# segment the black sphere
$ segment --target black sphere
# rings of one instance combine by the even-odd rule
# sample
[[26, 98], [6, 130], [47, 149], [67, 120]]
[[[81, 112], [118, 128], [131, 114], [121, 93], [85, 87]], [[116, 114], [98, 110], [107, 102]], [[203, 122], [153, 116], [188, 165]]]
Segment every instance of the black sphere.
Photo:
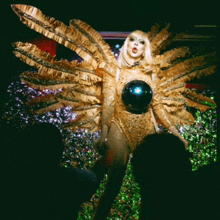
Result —
[[124, 87], [124, 88], [122, 92], [122, 100], [125, 106], [129, 112], [136, 114], [141, 114], [146, 112], [149, 104], [151, 103], [153, 93], [150, 86], [145, 82], [140, 80], [134, 80], [130, 82]]

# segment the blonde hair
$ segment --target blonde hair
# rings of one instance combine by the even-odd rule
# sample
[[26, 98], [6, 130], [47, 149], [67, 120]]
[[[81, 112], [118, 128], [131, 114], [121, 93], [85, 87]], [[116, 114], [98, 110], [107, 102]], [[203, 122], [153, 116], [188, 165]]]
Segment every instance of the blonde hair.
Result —
[[142, 37], [145, 43], [145, 50], [143, 56], [143, 57], [140, 61], [140, 65], [144, 65], [151, 64], [153, 60], [151, 52], [151, 47], [149, 39], [147, 34], [139, 30], [137, 30], [129, 34], [125, 41], [123, 46], [122, 46], [120, 54], [118, 60], [119, 67], [130, 67], [134, 65], [135, 63], [134, 59], [129, 58], [128, 54], [127, 53], [128, 42], [130, 37], [132, 34], [136, 34]]

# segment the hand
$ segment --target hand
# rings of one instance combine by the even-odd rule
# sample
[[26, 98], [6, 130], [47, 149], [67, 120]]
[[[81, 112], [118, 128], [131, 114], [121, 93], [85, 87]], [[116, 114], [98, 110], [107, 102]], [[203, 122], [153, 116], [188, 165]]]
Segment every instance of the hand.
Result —
[[95, 148], [102, 156], [106, 151], [107, 145], [104, 143], [107, 141], [108, 127], [108, 126], [104, 124], [102, 127], [101, 132], [101, 136], [99, 140], [95, 143]]
[[189, 141], [187, 141], [184, 139], [182, 140], [185, 146], [186, 151], [189, 147], [188, 142]]
[[97, 142], [96, 141], [94, 148], [95, 146], [95, 149], [99, 154], [104, 155], [105, 152], [107, 147], [106, 146], [105, 141], [106, 143], [107, 138], [101, 137], [100, 138]]
[[185, 147], [186, 151], [187, 150], [189, 146], [188, 147], [188, 142], [182, 137], [178, 131], [175, 126], [171, 126], [170, 128], [169, 126], [169, 129], [175, 136], [179, 137], [180, 140], [184, 143]]

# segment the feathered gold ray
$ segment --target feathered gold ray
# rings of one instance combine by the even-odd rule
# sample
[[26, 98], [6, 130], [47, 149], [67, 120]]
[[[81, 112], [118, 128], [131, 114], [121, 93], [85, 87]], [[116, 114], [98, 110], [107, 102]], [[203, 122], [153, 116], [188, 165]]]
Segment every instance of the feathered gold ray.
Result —
[[81, 33], [83, 35], [88, 38], [89, 42], [90, 42], [98, 48], [98, 50], [102, 56], [105, 63], [107, 64], [111, 63], [117, 65], [116, 60], [110, 49], [109, 45], [104, 42], [103, 39], [100, 34], [96, 31], [89, 25], [82, 21], [80, 20], [74, 19], [70, 21], [70, 27], [75, 29]]
[[55, 94], [47, 94], [49, 95], [37, 97], [32, 100], [28, 101], [26, 104], [32, 111], [36, 112], [40, 109], [49, 107], [53, 105], [56, 105], [59, 101], [58, 102], [57, 98]]
[[169, 115], [172, 115], [170, 116], [174, 124], [183, 125], [191, 125], [195, 123], [195, 119], [194, 119], [193, 115], [186, 110], [180, 110], [182, 111], [173, 112]]
[[170, 26], [170, 24], [167, 25], [167, 26], [153, 37], [151, 41], [151, 51], [153, 55], [159, 54], [160, 50], [158, 49], [161, 48], [164, 42], [168, 40], [167, 39], [171, 36], [171, 33], [168, 32], [168, 30]]
[[182, 83], [176, 84], [177, 83], [173, 84], [174, 85], [170, 86], [167, 88], [160, 87], [158, 90], [160, 92], [161, 92], [162, 95], [166, 97], [168, 96], [173, 92], [177, 92], [181, 93], [187, 90], [186, 86], [185, 88], [186, 84], [187, 83]]
[[160, 84], [161, 87], [166, 88], [172, 87], [173, 85], [188, 82], [197, 77], [197, 78], [201, 78], [205, 76], [211, 75], [216, 72], [217, 65], [213, 65], [206, 68], [197, 70], [192, 72], [185, 72], [181, 74], [177, 74], [177, 75], [171, 78]]
[[[61, 68], [58, 70], [50, 68], [44, 67], [43, 66], [39, 69], [38, 74], [41, 75], [46, 78], [53, 80], [58, 79], [62, 81], [63, 80], [68, 80], [72, 81], [72, 84], [87, 85], [92, 85], [102, 81], [101, 77], [100, 77], [96, 75], [96, 71], [83, 68], [81, 66], [82, 62], [73, 69], [68, 72], [63, 72], [66, 70], [61, 66]], [[59, 63], [58, 63], [54, 65], [58, 67], [63, 64], [61, 60]]]
[[68, 107], [72, 107], [72, 110], [74, 114], [76, 110], [77, 111], [84, 111], [84, 110], [96, 108], [100, 108], [101, 107], [96, 105], [77, 107], [79, 105], [83, 105], [82, 101], [81, 103], [76, 103], [65, 101], [61, 102], [60, 102], [53, 104], [50, 105], [47, 103], [44, 104], [48, 104], [47, 107], [43, 107], [43, 105], [38, 107], [37, 105], [35, 109], [34, 107], [34, 112], [37, 113], [42, 114], [46, 112], [53, 111], [54, 111], [60, 108]]
[[185, 57], [189, 52], [189, 48], [187, 47], [179, 47], [181, 48], [176, 48], [172, 50], [168, 51], [161, 55], [157, 57], [156, 55], [156, 63], [160, 64], [160, 68], [164, 68], [165, 67], [167, 68], [171, 66], [172, 65], [172, 61], [174, 61], [179, 58], [181, 57]]
[[73, 112], [78, 115], [75, 121], [77, 121], [82, 120], [83, 117], [83, 120], [86, 120], [90, 118], [94, 118], [95, 117], [100, 113], [100, 109], [94, 108], [90, 108], [92, 109], [87, 109], [76, 111]]
[[79, 84], [81, 85], [86, 84], [90, 85], [98, 82], [102, 80], [97, 74], [95, 70], [86, 62], [77, 63], [77, 61], [70, 62], [66, 60], [57, 61], [53, 61], [53, 57], [49, 55], [49, 53], [41, 51], [37, 46], [27, 43], [18, 42], [13, 45], [16, 47], [15, 51], [15, 55], [21, 59], [24, 62], [39, 69], [38, 73], [40, 76], [35, 73], [25, 73], [21, 74], [21, 78], [30, 86], [35, 85], [32, 87], [39, 89], [44, 89], [49, 88], [55, 90], [61, 88], [61, 84], [64, 84], [64, 88], [68, 88], [75, 84]]
[[178, 107], [179, 106], [183, 106], [181, 107], [185, 106], [185, 102], [186, 103], [184, 100], [172, 99], [170, 98], [169, 100], [169, 97], [163, 97], [161, 100], [161, 101], [164, 105], [171, 106], [171, 107], [174, 106]]
[[187, 102], [186, 102], [189, 107], [193, 107], [201, 111], [202, 112], [206, 111], [208, 109], [213, 108], [215, 108], [207, 105], [206, 105], [193, 101], [189, 99], [188, 98]]
[[172, 103], [172, 101], [178, 101], [181, 102], [190, 107], [192, 107], [196, 108], [202, 112], [208, 110], [206, 109], [214, 108], [216, 107], [216, 103], [211, 99], [202, 95], [203, 94], [197, 94], [196, 92], [190, 91], [187, 88], [182, 94], [174, 92], [170, 94], [169, 95], [168, 97], [164, 97], [163, 96], [162, 101], [165, 105], [167, 101], [171, 100], [171, 102], [167, 102], [170, 103]]
[[[35, 112], [33, 113], [38, 113], [42, 114], [49, 111], [53, 111], [64, 107], [70, 106], [73, 108], [80, 108], [81, 110], [88, 109], [89, 109], [89, 106], [85, 106], [85, 103], [80, 102], [76, 102], [64, 100], [59, 99], [55, 94], [47, 94], [49, 95], [38, 97], [28, 102], [27, 105], [31, 111]], [[91, 105], [90, 108], [91, 109], [92, 109]], [[95, 106], [96, 108], [98, 107], [96, 106]]]
[[156, 35], [159, 31], [160, 25], [158, 24], [156, 24], [151, 27], [151, 31], [148, 32], [147, 35], [148, 33], [148, 38], [150, 41], [151, 43], [152, 40]]
[[184, 34], [182, 33], [175, 35], [171, 33], [170, 32], [170, 36], [168, 36], [167, 40], [164, 40], [154, 53], [156, 55], [160, 54], [162, 50], [166, 49], [167, 45], [168, 46], [173, 42], [177, 40], [182, 38]]
[[184, 96], [183, 98], [181, 94], [176, 94], [174, 91], [174, 93], [166, 97], [163, 97], [162, 95], [161, 100], [163, 103], [172, 104], [172, 102], [181, 103], [179, 104], [180, 106], [182, 102], [184, 105], [186, 102]]
[[18, 42], [14, 44], [15, 48], [14, 52], [16, 56], [29, 65], [33, 66], [39, 69], [40, 69], [39, 74], [44, 73], [43, 69], [46, 68], [46, 70], [45, 71], [51, 74], [54, 73], [55, 77], [53, 78], [57, 77], [57, 72], [62, 73], [62, 77], [60, 78], [71, 77], [71, 75], [79, 75], [79, 73], [87, 74], [92, 76], [96, 78], [99, 81], [101, 81], [101, 78], [97, 76], [97, 74], [93, 67], [86, 62], [85, 61], [80, 63], [76, 61], [68, 62], [70, 61], [65, 60], [57, 61], [53, 61], [53, 57], [49, 53], [41, 51], [37, 46], [29, 43], [27, 43]]
[[[20, 56], [22, 55], [27, 57], [28, 59], [28, 55], [31, 56], [32, 54], [32, 56], [49, 63], [52, 62], [55, 57], [51, 56], [50, 53], [49, 53], [45, 51], [41, 51], [36, 45], [29, 43], [17, 42], [13, 44], [13, 47], [15, 47], [14, 55], [15, 53], [16, 57], [21, 58]], [[26, 62], [28, 64], [32, 66], [38, 65], [36, 60], [34, 64], [30, 64]], [[21, 61], [25, 62], [24, 60]], [[34, 63], [34, 60], [33, 61]]]
[[98, 98], [95, 96], [90, 96], [86, 94], [84, 94], [80, 92], [74, 91], [70, 89], [66, 89], [68, 90], [65, 90], [59, 93], [57, 93], [57, 97], [58, 97], [60, 101], [60, 99], [74, 102], [83, 102], [87, 105], [88, 104], [92, 105], [97, 104], [102, 104], [102, 101]]
[[88, 110], [101, 108], [101, 105], [93, 105], [86, 103], [78, 101], [71, 101], [58, 98], [56, 95], [51, 95], [51, 94], [45, 97], [38, 97], [28, 102], [27, 105], [31, 111], [35, 112], [33, 113], [38, 113], [42, 114], [49, 111], [53, 111], [64, 107], [72, 107], [72, 111], [75, 113], [76, 112], [81, 112], [81, 114], [84, 110]]
[[38, 73], [28, 72], [22, 72], [24, 73], [20, 74], [20, 79], [24, 82], [29, 86], [33, 88], [43, 90], [45, 89], [58, 90], [62, 88], [70, 88], [74, 86], [75, 84], [69, 79], [66, 80], [66, 79], [59, 78], [55, 79], [54, 76], [51, 80], [50, 75], [39, 75]]
[[44, 66], [50, 66], [54, 58], [48, 52], [42, 51], [35, 45], [28, 43], [17, 42], [12, 45], [15, 47], [14, 52], [15, 56], [17, 57], [25, 63], [31, 66], [33, 66], [37, 68], [39, 68], [43, 65]]
[[186, 99], [187, 105], [191, 107], [194, 107], [198, 109], [203, 112], [210, 108], [215, 108], [216, 106], [216, 105], [215, 101], [207, 97], [203, 96], [203, 94], [197, 94], [196, 92], [190, 91], [188, 91], [182, 94]]
[[162, 106], [166, 109], [167, 113], [172, 113], [180, 110], [184, 108], [184, 106], [179, 106], [181, 105], [177, 106], [165, 105]]
[[47, 37], [52, 39], [74, 51], [80, 55], [83, 59], [90, 63], [93, 67], [97, 68], [103, 58], [98, 49], [95, 45], [91, 43], [89, 39], [77, 31], [74, 32], [73, 28], [68, 27], [61, 22], [57, 21], [53, 18], [45, 17], [42, 12], [38, 9], [34, 7], [25, 5], [12, 5], [12, 7], [15, 12], [21, 19], [24, 24]]
[[83, 94], [86, 95], [98, 97], [101, 97], [102, 93], [101, 90], [101, 86], [92, 85], [86, 86], [88, 85], [78, 85], [80, 84], [77, 85], [70, 89], [73, 91], [75, 91]]
[[87, 129], [93, 132], [96, 130], [98, 130], [100, 118], [100, 110], [96, 108], [92, 115], [89, 115], [85, 112], [87, 111], [80, 112], [80, 114], [78, 114], [76, 119], [74, 120], [69, 121], [67, 124], [63, 125], [63, 128], [68, 129], [74, 129], [74, 131], [78, 130], [79, 128], [83, 129]]
[[[216, 62], [216, 55], [215, 53], [212, 53], [208, 54], [191, 58], [176, 64], [168, 69], [159, 73], [159, 75], [163, 76], [164, 81], [166, 81], [171, 78], [173, 77], [178, 78], [187, 73], [189, 73], [198, 68], [200, 69], [205, 68], [206, 65], [210, 65]], [[166, 82], [163, 83], [166, 84]], [[163, 86], [163, 85], [164, 84], [160, 85]]]
[[25, 72], [20, 75], [21, 80], [27, 84], [29, 86], [33, 88], [41, 90], [50, 89], [55, 91], [61, 89], [70, 89], [71, 91], [75, 91], [79, 93], [81, 93], [85, 95], [97, 97], [100, 100], [102, 100], [101, 90], [101, 86], [97, 85], [91, 85], [91, 83], [87, 85], [88, 84], [83, 85], [83, 83], [77, 84], [77, 80], [75, 80], [76, 84], [75, 84], [70, 80], [68, 80], [60, 78], [48, 78], [48, 75], [43, 75], [43, 76], [36, 73]]

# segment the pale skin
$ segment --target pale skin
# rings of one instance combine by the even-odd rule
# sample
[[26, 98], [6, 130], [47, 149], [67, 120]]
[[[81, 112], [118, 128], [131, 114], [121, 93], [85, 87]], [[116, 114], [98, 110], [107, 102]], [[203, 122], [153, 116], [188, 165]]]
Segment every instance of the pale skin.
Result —
[[129, 57], [135, 61], [139, 61], [142, 57], [143, 59], [143, 55], [145, 48], [145, 41], [137, 34], [134, 33], [130, 35], [127, 48], [127, 53]]
[[102, 220], [106, 219], [109, 213], [114, 200], [119, 192], [122, 184], [123, 178], [125, 174], [126, 169], [130, 151], [125, 138], [123, 134], [119, 130], [117, 126], [113, 122], [109, 129], [107, 125], [102, 125], [102, 135], [98, 147], [103, 147], [103, 141], [107, 136], [107, 149], [105, 153], [100, 161], [99, 160], [97, 165], [105, 166], [103, 167], [107, 168], [104, 170], [102, 176], [108, 169], [108, 177], [104, 192], [101, 197], [96, 210], [94, 220]]

